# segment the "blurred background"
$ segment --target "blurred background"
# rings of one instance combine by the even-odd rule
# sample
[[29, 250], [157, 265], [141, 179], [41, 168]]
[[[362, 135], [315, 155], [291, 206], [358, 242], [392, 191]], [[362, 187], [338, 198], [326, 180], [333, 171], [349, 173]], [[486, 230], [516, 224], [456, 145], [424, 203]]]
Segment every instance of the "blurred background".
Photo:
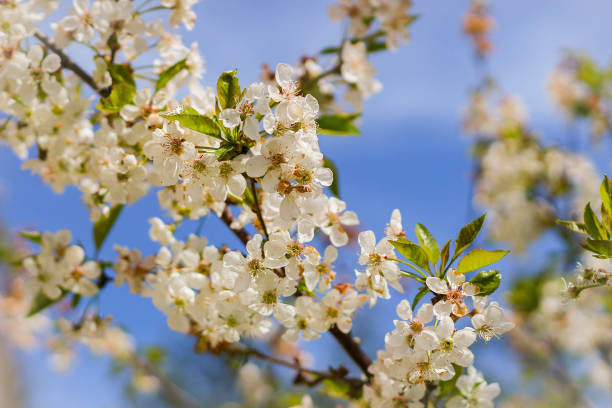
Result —
[[[371, 58], [385, 89], [366, 101], [360, 127], [362, 135], [348, 138], [321, 135], [321, 150], [334, 161], [339, 170], [340, 195], [358, 215], [363, 229], [372, 229], [380, 236], [394, 207], [401, 210], [407, 235], [412, 237], [412, 227], [418, 222], [425, 223], [439, 242], [454, 237], [459, 228], [484, 211], [473, 204], [471, 137], [462, 132], [462, 119], [470, 89], [481, 79], [483, 68], [496, 77], [497, 83], [506, 92], [520, 97], [527, 109], [529, 126], [544, 141], [570, 147], [593, 158], [601, 174], [609, 171], [610, 143], [605, 138], [593, 149], [586, 126], [568, 124], [549, 96], [546, 83], [566, 48], [586, 51], [600, 64], [608, 63], [612, 57], [610, 42], [612, 27], [603, 16], [612, 15], [612, 3], [605, 0], [580, 1], [558, 0], [491, 2], [490, 13], [496, 22], [490, 36], [494, 46], [485, 63], [476, 63], [471, 40], [462, 33], [462, 19], [471, 2], [463, 1], [415, 1], [414, 10], [420, 17], [411, 27], [411, 43], [394, 52], [375, 53]], [[194, 7], [199, 18], [193, 31], [183, 33], [186, 45], [196, 40], [208, 68], [203, 83], [213, 86], [219, 73], [237, 67], [242, 85], [258, 80], [262, 64], [292, 63], [340, 41], [344, 26], [330, 21], [326, 12], [332, 1], [203, 1]], [[11, 393], [27, 407], [63, 408], [82, 407], [165, 406], [154, 397], [136, 397], [125, 391], [125, 373], [116, 371], [110, 359], [81, 352], [69, 371], [60, 375], [54, 370], [44, 347], [19, 353], [0, 342], [0, 401]], [[163, 315], [146, 299], [132, 296], [125, 286], [102, 293], [98, 308], [135, 337], [137, 347], [160, 346], [166, 349], [168, 368], [175, 380], [197, 395], [206, 396], [210, 406], [239, 400], [232, 375], [236, 370], [215, 356], [194, 356], [192, 341], [168, 329]], [[0, 211], [7, 230], [31, 229], [55, 231], [65, 227], [87, 247], [92, 248], [91, 226], [85, 206], [80, 203], [80, 194], [74, 187], [57, 196], [36, 176], [20, 169], [21, 161], [4, 146], [0, 150]], [[506, 395], [529, 390], [518, 359], [505, 340], [478, 346], [476, 365], [490, 382], [498, 381]], [[153, 253], [158, 249], [147, 236], [148, 218], [161, 214], [154, 193], [125, 209], [107, 241]], [[383, 346], [383, 334], [391, 329], [396, 304], [402, 296], [379, 302], [373, 311], [361, 310], [356, 317], [354, 329], [370, 356]], [[516, 277], [527, 273], [543, 262], [541, 256], [559, 245], [558, 240], [546, 234], [526, 252], [508, 257], [498, 267], [503, 273], [502, 289], [509, 288]], [[326, 336], [320, 341], [302, 345], [312, 356], [312, 366], [326, 369], [327, 363], [344, 357], [336, 344]], [[207, 217], [201, 231], [216, 244], [240, 245], [215, 216]], [[359, 247], [349, 247], [338, 264], [341, 273], [352, 276]], [[612, 406], [612, 400], [604, 389], [588, 390], [594, 406]], [[197, 227], [191, 222], [179, 228], [178, 237], [185, 237]], [[281, 381], [292, 381], [292, 371], [274, 368]], [[110, 244], [101, 256], [114, 257]], [[506, 305], [502, 290], [496, 300]], [[65, 12], [70, 4], [62, 4], [58, 13]]]

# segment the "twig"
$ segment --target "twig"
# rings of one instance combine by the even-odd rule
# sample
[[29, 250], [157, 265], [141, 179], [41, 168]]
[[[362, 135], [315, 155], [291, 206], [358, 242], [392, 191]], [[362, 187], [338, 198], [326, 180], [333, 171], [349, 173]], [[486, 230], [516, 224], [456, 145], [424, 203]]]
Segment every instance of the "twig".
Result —
[[270, 239], [269, 238], [268, 232], [264, 221], [259, 203], [259, 202], [255, 181], [253, 178], [248, 178], [250, 179], [250, 183], [251, 191], [253, 195], [254, 203], [255, 207], [255, 211], [260, 224], [265, 236], [266, 240]]
[[197, 400], [194, 396], [188, 393], [174, 382], [164, 375], [154, 366], [146, 361], [142, 360], [135, 356], [133, 359], [134, 366], [144, 371], [148, 374], [155, 377], [159, 380], [160, 384], [170, 400], [177, 404], [176, 407], [191, 408], [199, 408], [203, 406]]
[[221, 215], [220, 218], [236, 236], [245, 246], [251, 239], [250, 234], [243, 228], [236, 229], [231, 227], [231, 224], [236, 220], [231, 213], [229, 206], [226, 206]]
[[361, 370], [369, 379], [372, 375], [369, 373], [368, 368], [372, 363], [368, 355], [362, 350], [360, 346], [351, 335], [340, 331], [336, 326], [332, 326], [329, 331], [332, 335]]
[[359, 379], [347, 377], [341, 374], [341, 369], [338, 374], [336, 374], [330, 371], [320, 371], [304, 367], [298, 364], [283, 359], [268, 355], [254, 348], [243, 346], [244, 347], [237, 346], [233, 346], [227, 350], [234, 352], [250, 356], [279, 365], [294, 369], [301, 373], [307, 373], [323, 379], [327, 379], [345, 382], [355, 387], [361, 387], [366, 383]]
[[95, 91], [103, 97], [107, 97], [110, 93], [109, 88], [99, 88], [91, 76], [86, 72], [77, 64], [62, 50], [58, 47], [47, 37], [41, 31], [36, 31], [34, 35], [45, 47], [60, 57], [62, 67], [71, 71]]

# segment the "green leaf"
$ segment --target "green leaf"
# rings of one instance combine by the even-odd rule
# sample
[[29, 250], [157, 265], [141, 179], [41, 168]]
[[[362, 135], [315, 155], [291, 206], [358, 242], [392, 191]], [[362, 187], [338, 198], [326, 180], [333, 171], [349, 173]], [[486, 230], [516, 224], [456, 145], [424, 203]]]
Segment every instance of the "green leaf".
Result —
[[439, 245], [431, 234], [426, 227], [422, 224], [418, 223], [415, 227], [415, 232], [420, 243], [423, 248], [426, 252], [430, 261], [434, 266], [440, 258], [440, 252]]
[[499, 287], [501, 280], [501, 274], [496, 270], [490, 270], [488, 271], [482, 271], [472, 278], [469, 282], [473, 284], [479, 288], [479, 293], [478, 291], [477, 296], [487, 296], [491, 294]]
[[486, 213], [471, 222], [463, 227], [460, 231], [456, 240], [455, 252], [452, 259], [454, 259], [468, 247], [474, 241], [481, 229], [483, 225], [484, 221], [486, 217]]
[[387, 49], [387, 45], [384, 41], [380, 41], [372, 40], [367, 43], [366, 48], [367, 52], [370, 53], [386, 50]]
[[109, 212], [108, 216], [103, 216], [94, 224], [93, 229], [93, 234], [96, 250], [99, 250], [103, 244], [108, 234], [112, 228], [124, 206], [120, 204], [112, 207]]
[[235, 145], [234, 145], [230, 143], [224, 143], [214, 152], [219, 161], [230, 160], [233, 158], [238, 155], [238, 153], [235, 149]]
[[600, 194], [602, 202], [601, 209], [602, 222], [608, 233], [608, 238], [612, 233], [612, 193], [610, 189], [610, 181], [606, 174], [600, 188]]
[[556, 223], [571, 230], [588, 236], [589, 235], [586, 228], [585, 224], [572, 221], [570, 221], [556, 220]]
[[335, 54], [339, 52], [340, 50], [340, 48], [336, 47], [326, 47], [320, 51], [320, 54], [324, 55], [331, 54]]
[[598, 258], [612, 258], [612, 241], [608, 240], [593, 240], [587, 238], [587, 243], [582, 246], [586, 249], [599, 255]]
[[79, 304], [82, 298], [83, 297], [79, 294], [74, 294], [72, 297], [71, 307], [72, 309], [76, 308]]
[[591, 208], [589, 203], [585, 206], [584, 213], [584, 221], [586, 229], [590, 236], [597, 240], [604, 239], [608, 239], [608, 234], [601, 223], [596, 215]]
[[427, 254], [423, 248], [416, 244], [404, 238], [401, 238], [396, 241], [389, 241], [401, 255], [403, 255], [406, 259], [423, 269], [429, 270], [429, 263]]
[[608, 215], [612, 217], [612, 194], [610, 188], [610, 181], [607, 175], [605, 175], [600, 187], [600, 196], [602, 201], [602, 205], [605, 210], [608, 214]]
[[161, 114], [160, 116], [169, 120], [174, 120], [180, 123], [184, 127], [195, 131], [218, 139], [222, 139], [222, 133], [216, 121], [206, 116], [200, 114], [192, 108], [185, 108], [179, 113], [171, 113]]
[[235, 107], [241, 101], [241, 90], [237, 76], [236, 78], [237, 72], [236, 68], [232, 71], [227, 71], [221, 74], [217, 82], [217, 89], [218, 99], [221, 110]]
[[345, 113], [337, 113], [335, 114], [325, 115], [319, 116], [316, 120], [318, 127], [318, 133], [332, 135], [348, 136], [349, 135], [360, 135], [359, 129], [354, 125], [353, 121], [360, 116], [360, 113], [347, 114]]
[[423, 286], [417, 293], [414, 298], [411, 306], [413, 311], [414, 309], [415, 311], [416, 307], [420, 301], [429, 291], [428, 287], [427, 286]]
[[498, 261], [507, 255], [510, 251], [500, 250], [489, 251], [484, 249], [473, 249], [460, 260], [457, 269], [457, 273], [463, 274], [482, 268]]
[[115, 85], [123, 83], [131, 85], [135, 87], [136, 85], [131, 70], [127, 67], [123, 65], [119, 64], [110, 64], [107, 68], [112, 79], [112, 84]]
[[451, 240], [448, 240], [443, 247], [441, 251], [440, 273], [441, 275], [444, 270], [445, 270], [446, 264], [448, 261], [450, 257], [450, 248]]
[[187, 68], [187, 59], [182, 59], [168, 68], [161, 72], [156, 83], [155, 92], [156, 94], [160, 90], [164, 88], [173, 78], [183, 70]]
[[445, 381], [440, 381], [438, 385], [439, 387], [439, 398], [444, 399], [448, 399], [452, 396], [458, 394], [459, 392], [458, 388], [456, 387], [456, 383], [458, 379], [463, 373], [464, 368], [454, 363], [452, 363], [453, 367], [455, 371], [455, 375], [449, 380]]
[[40, 232], [34, 231], [20, 231], [19, 234], [22, 237], [36, 244], [41, 245], [42, 243], [42, 235]]
[[127, 83], [120, 83], [113, 86], [110, 95], [106, 98], [101, 99], [97, 106], [98, 109], [108, 113], [118, 113], [124, 105], [131, 103], [136, 92], [135, 86]]
[[35, 296], [33, 300], [29, 310], [26, 317], [30, 317], [40, 312], [63, 299], [69, 292], [64, 289], [61, 289], [61, 295], [56, 299], [51, 299], [48, 297], [41, 291]]
[[327, 157], [323, 157], [323, 167], [329, 168], [332, 171], [333, 175], [333, 181], [331, 185], [329, 187], [330, 192], [337, 198], [340, 198], [339, 191], [338, 176], [338, 172], [336, 167], [334, 163]]

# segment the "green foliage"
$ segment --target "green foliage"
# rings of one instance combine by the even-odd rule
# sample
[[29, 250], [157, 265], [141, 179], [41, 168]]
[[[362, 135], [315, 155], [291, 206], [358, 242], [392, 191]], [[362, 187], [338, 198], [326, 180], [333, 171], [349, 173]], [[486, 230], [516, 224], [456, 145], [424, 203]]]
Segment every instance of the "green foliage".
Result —
[[111, 208], [107, 216], [101, 216], [99, 220], [94, 224], [93, 229], [93, 233], [94, 243], [97, 251], [99, 250], [103, 244], [108, 234], [112, 228], [123, 208], [123, 205], [119, 204], [121, 205], [116, 205]]
[[534, 276], [525, 277], [514, 282], [512, 287], [507, 296], [509, 302], [512, 306], [513, 310], [520, 313], [527, 314], [535, 311], [540, 305], [542, 286], [550, 277], [550, 272], [546, 271], [544, 273]]
[[[394, 247], [406, 260], [396, 260], [411, 267], [414, 271], [401, 270], [401, 274], [423, 284], [428, 276], [444, 278], [447, 271], [453, 263], [474, 241], [482, 228], [486, 214], [483, 215], [462, 227], [455, 242], [455, 251], [453, 257], [449, 261], [451, 250], [451, 240], [448, 240], [440, 250], [438, 243], [425, 225], [418, 223], [415, 227], [415, 231], [419, 244], [402, 237], [390, 242]], [[457, 267], [457, 272], [465, 274], [488, 266], [500, 260], [507, 255], [510, 251], [498, 250], [473, 249], [459, 260]], [[482, 271], [471, 280], [481, 289], [479, 295], [487, 295], [493, 293], [499, 286], [501, 275], [498, 271]], [[429, 291], [428, 287], [423, 285], [413, 299], [412, 305], [413, 310], [419, 302]]]
[[440, 251], [439, 246], [435, 239], [428, 230], [423, 224], [417, 223], [415, 227], [415, 232], [420, 243], [422, 247], [425, 251], [431, 263], [434, 265], [437, 263], [440, 258]]
[[354, 121], [360, 116], [360, 113], [346, 114], [348, 113], [334, 113], [336, 114], [324, 115], [319, 116], [316, 120], [318, 127], [318, 133], [322, 134], [343, 136], [354, 135], [360, 135], [359, 129], [354, 125]]
[[33, 300], [29, 310], [27, 314], [27, 318], [33, 316], [58, 302], [64, 298], [69, 292], [61, 288], [61, 295], [56, 299], [51, 299], [47, 296], [41, 291], [35, 296]]
[[477, 296], [487, 296], [491, 294], [499, 287], [501, 280], [501, 275], [499, 271], [495, 270], [489, 270], [480, 272], [469, 281], [470, 282], [479, 288], [479, 293], [478, 291]]
[[131, 103], [136, 92], [136, 87], [128, 83], [120, 83], [112, 86], [111, 94], [106, 98], [101, 99], [97, 106], [98, 109], [108, 113], [118, 113], [124, 105]]
[[507, 255], [510, 251], [498, 250], [490, 251], [483, 249], [474, 249], [466, 254], [459, 262], [457, 268], [457, 272], [464, 274], [482, 268], [498, 261]]
[[486, 217], [486, 213], [464, 226], [460, 231], [456, 240], [455, 251], [453, 256], [453, 260], [457, 258], [462, 252], [470, 246], [477, 236], [481, 229], [484, 223]]
[[399, 238], [398, 240], [394, 241], [390, 241], [397, 251], [409, 261], [413, 263], [420, 268], [428, 270], [430, 269], [429, 264], [428, 257], [426, 252], [423, 248], [407, 239], [403, 238]]
[[414, 311], [416, 308], [416, 307], [420, 301], [429, 291], [428, 287], [427, 286], [423, 286], [417, 293], [414, 298], [411, 306]]
[[455, 375], [449, 380], [445, 381], [439, 381], [439, 399], [446, 400], [459, 393], [459, 391], [456, 387], [456, 383], [459, 378], [463, 373], [463, 367], [453, 363], [453, 367], [455, 371]]
[[34, 231], [20, 231], [19, 234], [22, 237], [36, 244], [41, 245], [42, 243], [42, 235], [40, 232]]
[[155, 93], [162, 89], [178, 74], [183, 70], [187, 68], [187, 59], [182, 59], [168, 68], [161, 72], [156, 83], [155, 89]]
[[236, 69], [222, 73], [218, 79], [217, 84], [217, 90], [219, 107], [221, 110], [235, 107], [240, 101], [242, 96]]
[[606, 174], [600, 187], [601, 207], [601, 221], [592, 209], [589, 202], [585, 207], [583, 217], [583, 223], [572, 221], [565, 221], [557, 220], [557, 223], [573, 231], [587, 236], [586, 243], [581, 244], [582, 247], [593, 253], [593, 256], [603, 259], [612, 258], [612, 194], [610, 186], [610, 180]]
[[340, 198], [339, 189], [338, 172], [337, 168], [333, 162], [327, 157], [323, 157], [323, 166], [330, 169], [332, 171], [333, 175], [333, 181], [329, 188], [330, 191], [335, 197]]
[[184, 107], [183, 110], [177, 113], [167, 113], [159, 115], [169, 120], [174, 120], [180, 123], [184, 127], [195, 131], [218, 139], [222, 139], [222, 133], [219, 126], [215, 120], [200, 114], [194, 109], [190, 107]]
[[129, 67], [124, 65], [118, 64], [110, 64], [107, 68], [112, 80], [112, 85], [117, 85], [123, 83], [131, 85], [135, 87], [136, 86], [132, 71]]

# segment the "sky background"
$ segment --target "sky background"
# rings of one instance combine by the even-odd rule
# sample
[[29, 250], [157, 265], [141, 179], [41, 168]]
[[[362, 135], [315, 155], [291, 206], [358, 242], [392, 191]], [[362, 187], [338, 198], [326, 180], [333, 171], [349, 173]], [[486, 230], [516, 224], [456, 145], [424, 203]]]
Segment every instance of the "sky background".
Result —
[[[358, 212], [362, 228], [373, 229], [379, 237], [394, 207], [401, 209], [408, 236], [416, 222], [425, 223], [440, 242], [455, 236], [459, 228], [479, 213], [470, 203], [468, 137], [461, 134], [461, 116], [469, 87], [478, 81], [470, 40], [461, 34], [461, 21], [469, 1], [416, 0], [415, 10], [421, 16], [411, 29], [412, 42], [395, 52], [376, 53], [372, 58], [385, 89], [366, 102], [359, 138], [320, 137], [321, 150], [338, 166], [341, 195], [351, 210]], [[521, 97], [527, 108], [532, 127], [548, 141], [565, 141], [567, 126], [546, 92], [547, 77], [565, 48], [585, 50], [601, 63], [607, 63], [612, 56], [610, 44], [612, 29], [606, 16], [612, 15], [612, 2], [604, 0], [575, 1], [567, 0], [513, 1], [492, 1], [492, 12], [497, 24], [492, 36], [495, 47], [487, 66], [505, 91]], [[204, 0], [194, 8], [199, 17], [194, 30], [183, 34], [186, 45], [196, 40], [208, 66], [203, 82], [213, 86], [219, 73], [237, 67], [242, 85], [258, 80], [261, 64], [294, 63], [302, 54], [313, 54], [325, 47], [338, 44], [343, 26], [329, 21], [326, 10], [331, 1], [294, 1]], [[91, 225], [77, 189], [69, 189], [58, 197], [35, 176], [20, 170], [21, 162], [4, 146], [0, 150], [0, 208], [3, 221], [12, 229], [32, 228], [54, 231], [64, 227], [91, 248]], [[83, 354], [69, 373], [57, 376], [50, 368], [43, 351], [18, 354], [29, 407], [62, 408], [82, 407], [105, 408], [124, 406], [122, 382], [110, 376], [109, 361]], [[125, 287], [101, 295], [99, 309], [133, 332], [139, 346], [162, 343], [173, 346], [179, 356], [189, 355], [191, 343], [167, 329], [162, 316], [147, 299], [134, 298]], [[161, 214], [153, 194], [124, 210], [119, 222], [108, 238], [102, 257], [113, 258], [110, 242], [139, 248], [148, 254], [158, 249], [148, 238], [148, 218]], [[402, 298], [396, 294], [390, 301], [381, 301], [373, 312], [361, 312], [354, 328], [371, 354], [382, 345], [384, 332], [391, 328], [395, 305]], [[485, 349], [475, 363], [492, 380], [499, 380], [506, 389], [514, 387], [518, 368], [501, 343], [496, 342]], [[207, 218], [203, 230], [213, 243], [240, 247], [234, 238], [214, 216]], [[325, 339], [317, 345], [306, 345], [316, 358], [312, 365], [323, 367], [339, 355], [336, 344]], [[499, 265], [520, 272], [533, 261], [528, 257], [516, 257]], [[609, 171], [609, 162], [600, 153], [600, 171]], [[581, 149], [587, 151], [584, 132], [577, 128]], [[346, 271], [353, 271], [353, 259], [346, 260]], [[193, 224], [178, 231], [185, 238]], [[201, 358], [203, 366], [216, 364], [209, 359]], [[213, 387], [209, 384], [192, 384], [198, 387]], [[77, 61], [87, 56], [72, 54]]]

